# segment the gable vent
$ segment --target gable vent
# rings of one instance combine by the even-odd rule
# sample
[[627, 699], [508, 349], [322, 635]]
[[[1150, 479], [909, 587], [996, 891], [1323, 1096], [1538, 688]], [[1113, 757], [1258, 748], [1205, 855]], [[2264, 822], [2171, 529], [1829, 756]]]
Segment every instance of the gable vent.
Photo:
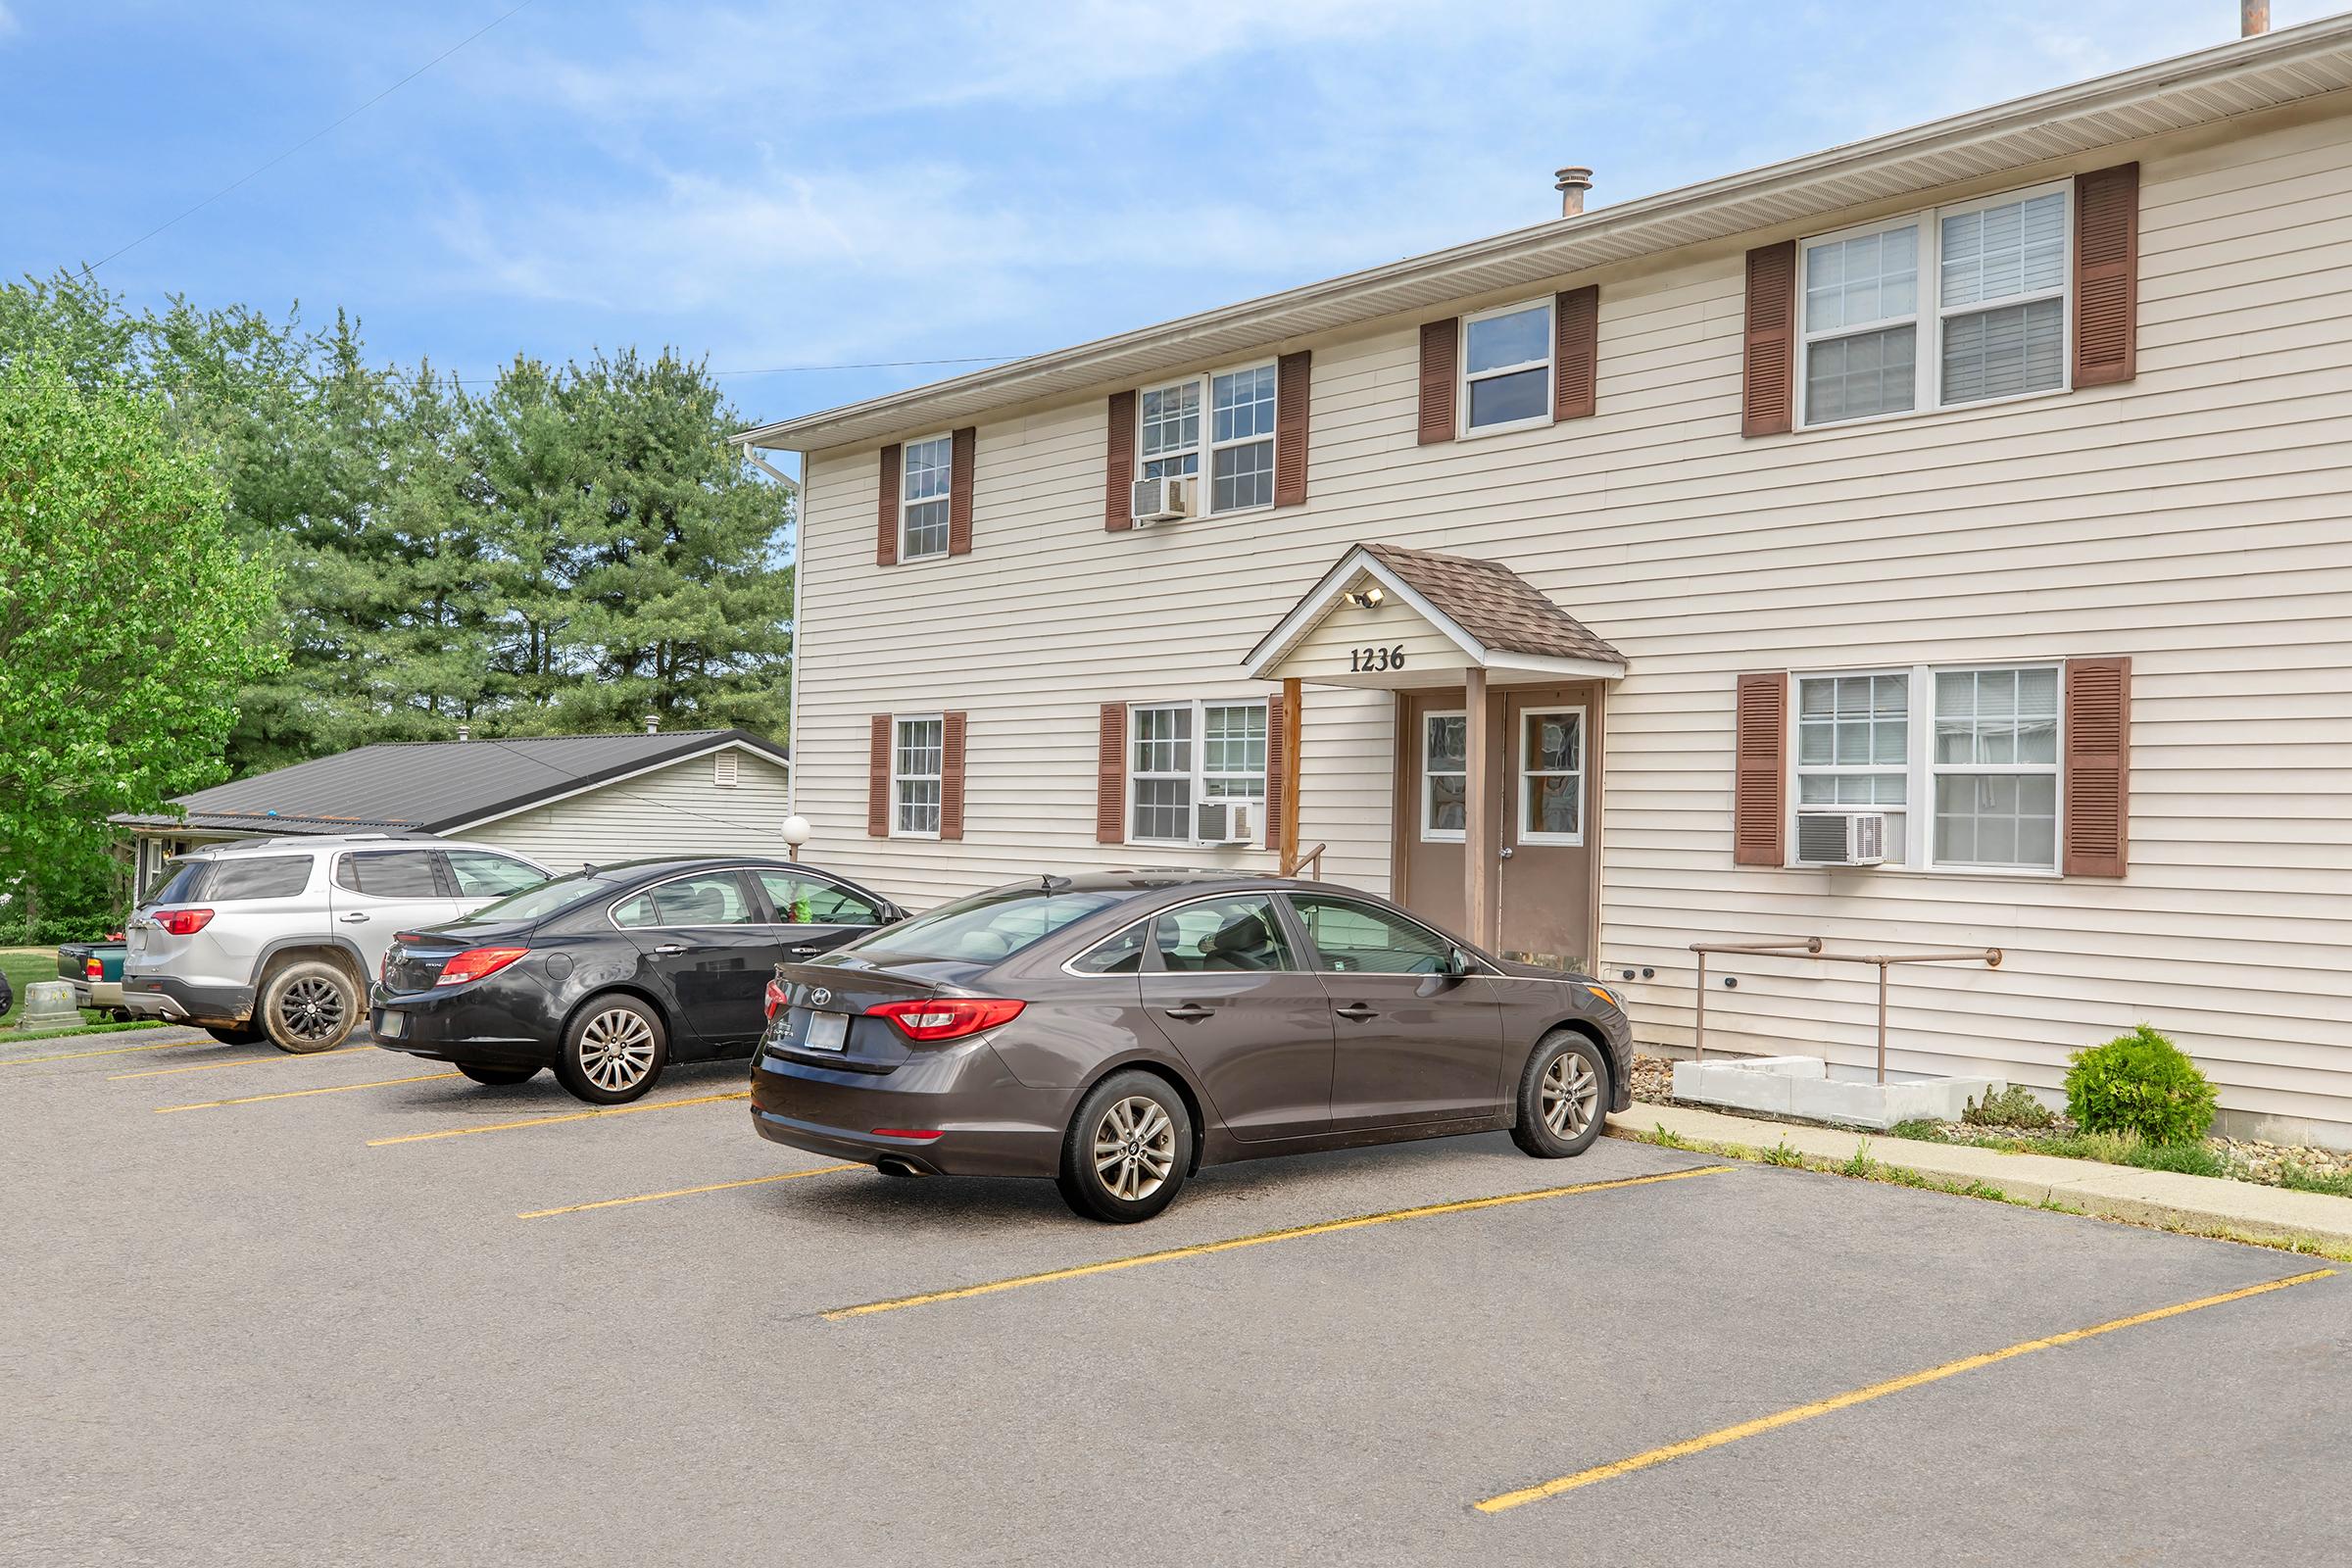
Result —
[[737, 786], [740, 755], [731, 749], [714, 754], [713, 782], [717, 788], [733, 788]]

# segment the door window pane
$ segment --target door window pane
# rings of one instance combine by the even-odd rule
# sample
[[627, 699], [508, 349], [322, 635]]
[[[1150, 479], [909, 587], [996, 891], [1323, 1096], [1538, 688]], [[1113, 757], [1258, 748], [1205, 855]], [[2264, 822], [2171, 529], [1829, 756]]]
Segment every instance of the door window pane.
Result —
[[1466, 720], [1462, 714], [1426, 714], [1423, 729], [1424, 831], [1436, 835], [1458, 835], [1466, 829]]
[[337, 864], [336, 881], [340, 886], [373, 897], [415, 899], [440, 897], [430, 852], [419, 850], [346, 854]]
[[871, 902], [824, 880], [781, 870], [762, 870], [756, 873], [780, 922], [790, 924], [875, 926], [884, 923], [880, 909]]
[[500, 897], [534, 886], [545, 879], [542, 873], [528, 864], [506, 857], [475, 851], [451, 850], [445, 853], [462, 897]]
[[1152, 923], [1152, 939], [1162, 969], [1173, 972], [1256, 972], [1298, 969], [1267, 896], [1252, 895], [1205, 901], [1159, 913]]
[[1449, 966], [1452, 944], [1425, 926], [1374, 906], [1335, 898], [1293, 895], [1290, 903], [1304, 924], [1319, 958], [1319, 968], [1328, 972], [1443, 973]]
[[734, 925], [755, 923], [755, 910], [739, 878], [732, 872], [710, 872], [677, 878], [642, 892], [617, 906], [612, 912], [613, 924], [626, 928]]
[[1520, 837], [1535, 841], [1573, 841], [1581, 835], [1583, 714], [1575, 710], [1528, 710], [1522, 719]]

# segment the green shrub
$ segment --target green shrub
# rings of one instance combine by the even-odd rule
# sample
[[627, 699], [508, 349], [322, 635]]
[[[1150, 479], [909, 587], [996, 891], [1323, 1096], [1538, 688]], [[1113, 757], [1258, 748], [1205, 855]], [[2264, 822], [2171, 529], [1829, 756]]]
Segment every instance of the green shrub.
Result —
[[1943, 1142], [1942, 1124], [1928, 1118], [1913, 1118], [1895, 1123], [1887, 1129], [1888, 1136], [1897, 1139], [1917, 1141]]
[[2203, 1137], [2214, 1117], [2217, 1091], [2184, 1054], [2151, 1026], [2143, 1024], [2106, 1044], [2074, 1054], [2065, 1082], [2070, 1116], [2087, 1132], [2137, 1132], [2146, 1143], [2161, 1145], [2188, 1144]]
[[2230, 1174], [2228, 1162], [2201, 1142], [2144, 1146], [2125, 1162], [2140, 1168], [2221, 1178]]
[[2308, 1170], [2296, 1162], [2287, 1161], [2279, 1168], [2277, 1185], [2287, 1189], [2327, 1194], [2342, 1197], [2352, 1197], [2352, 1172], [2321, 1173]]
[[1989, 1095], [1980, 1103], [1972, 1099], [1964, 1110], [1962, 1120], [1968, 1125], [2039, 1129], [2052, 1126], [2056, 1116], [2024, 1086], [2012, 1084], [1996, 1095]]

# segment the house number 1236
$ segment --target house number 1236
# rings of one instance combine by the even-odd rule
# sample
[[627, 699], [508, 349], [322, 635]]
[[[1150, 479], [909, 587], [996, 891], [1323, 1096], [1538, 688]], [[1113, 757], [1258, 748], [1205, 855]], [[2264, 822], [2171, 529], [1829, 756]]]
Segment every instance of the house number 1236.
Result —
[[1401, 669], [1406, 666], [1406, 656], [1402, 646], [1355, 648], [1351, 650], [1351, 672], [1374, 672]]

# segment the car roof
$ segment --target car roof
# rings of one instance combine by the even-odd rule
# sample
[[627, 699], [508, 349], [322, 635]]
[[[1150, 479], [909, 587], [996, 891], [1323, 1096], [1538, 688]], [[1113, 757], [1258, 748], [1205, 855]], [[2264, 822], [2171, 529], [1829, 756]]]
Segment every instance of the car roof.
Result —
[[1268, 874], [1214, 868], [1177, 867], [1132, 867], [1083, 870], [1072, 872], [1043, 872], [1001, 885], [993, 891], [1010, 891], [1025, 887], [1054, 892], [1111, 892], [1137, 896], [1167, 891], [1215, 891], [1226, 887], [1238, 891], [1260, 891], [1323, 886]]

